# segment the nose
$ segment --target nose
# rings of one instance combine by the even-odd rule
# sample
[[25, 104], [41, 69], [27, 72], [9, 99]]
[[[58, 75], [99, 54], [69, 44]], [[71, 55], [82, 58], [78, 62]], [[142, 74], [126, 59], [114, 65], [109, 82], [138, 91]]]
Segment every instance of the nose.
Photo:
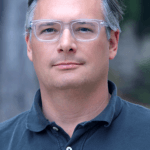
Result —
[[75, 39], [73, 38], [69, 28], [65, 28], [62, 33], [62, 35], [59, 40], [59, 42], [58, 51], [57, 49], [58, 53], [63, 53], [61, 52], [68, 53], [76, 53], [77, 47]]

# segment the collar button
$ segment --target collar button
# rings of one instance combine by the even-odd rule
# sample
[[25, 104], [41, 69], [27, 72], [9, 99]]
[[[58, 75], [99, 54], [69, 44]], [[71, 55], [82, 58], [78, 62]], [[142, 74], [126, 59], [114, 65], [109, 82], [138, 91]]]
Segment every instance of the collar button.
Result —
[[66, 150], [74, 150], [70, 147], [67, 147]]
[[56, 127], [53, 127], [53, 130], [58, 131], [60, 130]]

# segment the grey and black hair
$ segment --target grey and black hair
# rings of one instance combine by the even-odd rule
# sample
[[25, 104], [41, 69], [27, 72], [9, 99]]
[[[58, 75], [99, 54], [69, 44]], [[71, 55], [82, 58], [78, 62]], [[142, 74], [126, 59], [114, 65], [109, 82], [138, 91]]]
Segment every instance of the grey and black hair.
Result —
[[[117, 31], [118, 28], [121, 33], [120, 25], [119, 25], [121, 20], [123, 19], [123, 6], [121, 1], [119, 4], [118, 0], [102, 0], [102, 7], [105, 20], [107, 23], [109, 27], [106, 27], [106, 31], [108, 40], [110, 39], [110, 34], [111, 30]], [[26, 34], [30, 34], [31, 36], [31, 32], [30, 23], [33, 19], [34, 15], [34, 13], [37, 3], [38, 0], [28, 0], [28, 8], [26, 16], [26, 22], [25, 24]]]

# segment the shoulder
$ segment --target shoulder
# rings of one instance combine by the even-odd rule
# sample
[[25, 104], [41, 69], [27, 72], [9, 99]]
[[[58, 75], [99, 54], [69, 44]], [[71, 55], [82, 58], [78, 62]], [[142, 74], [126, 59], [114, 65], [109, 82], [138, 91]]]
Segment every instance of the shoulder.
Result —
[[147, 108], [136, 104], [131, 103], [122, 99], [118, 97], [122, 105], [121, 110], [117, 117], [114, 121], [112, 126], [114, 130], [116, 138], [117, 137], [122, 139], [119, 140], [123, 141], [128, 144], [128, 143], [132, 143], [132, 145], [130, 146], [138, 147], [138, 149], [145, 149], [145, 147], [149, 147], [150, 139], [150, 109]]
[[29, 111], [25, 111], [27, 112], [24, 112], [8, 120], [1, 123], [0, 124], [0, 146], [5, 145], [2, 143], [6, 143], [7, 140], [7, 144], [10, 140], [11, 141], [12, 136], [13, 138], [14, 133], [16, 134], [17, 132], [18, 136], [20, 132], [21, 134], [26, 128], [26, 121], [28, 114]]
[[11, 127], [11, 128], [15, 127], [18, 123], [21, 124], [19, 123], [24, 124], [29, 111], [25, 111], [27, 112], [24, 112], [12, 118], [1, 123], [0, 124], [0, 133], [4, 130], [2, 129], [6, 129]]
[[147, 128], [148, 129], [150, 133], [150, 109], [147, 108], [143, 106], [136, 104], [131, 103], [127, 101], [121, 99], [122, 101], [122, 109], [119, 116], [118, 117], [123, 124], [129, 127], [132, 126], [135, 130], [135, 127], [138, 131], [138, 129], [142, 129], [145, 128], [145, 132]]
[[150, 119], [150, 109], [146, 108], [146, 107], [136, 104], [123, 100], [122, 99], [123, 104], [122, 111], [122, 113], [126, 113], [126, 115], [137, 117], [139, 118], [142, 117], [141, 119], [145, 119], [143, 118], [148, 119]]

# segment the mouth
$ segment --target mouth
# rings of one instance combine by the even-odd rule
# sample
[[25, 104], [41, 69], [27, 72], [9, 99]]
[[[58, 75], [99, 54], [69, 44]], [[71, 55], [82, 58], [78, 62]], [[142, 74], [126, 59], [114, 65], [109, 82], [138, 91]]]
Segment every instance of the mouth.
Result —
[[59, 68], [58, 69], [64, 70], [75, 69], [84, 64], [82, 63], [68, 62], [61, 62], [63, 63], [59, 63], [55, 65], [52, 66]]

